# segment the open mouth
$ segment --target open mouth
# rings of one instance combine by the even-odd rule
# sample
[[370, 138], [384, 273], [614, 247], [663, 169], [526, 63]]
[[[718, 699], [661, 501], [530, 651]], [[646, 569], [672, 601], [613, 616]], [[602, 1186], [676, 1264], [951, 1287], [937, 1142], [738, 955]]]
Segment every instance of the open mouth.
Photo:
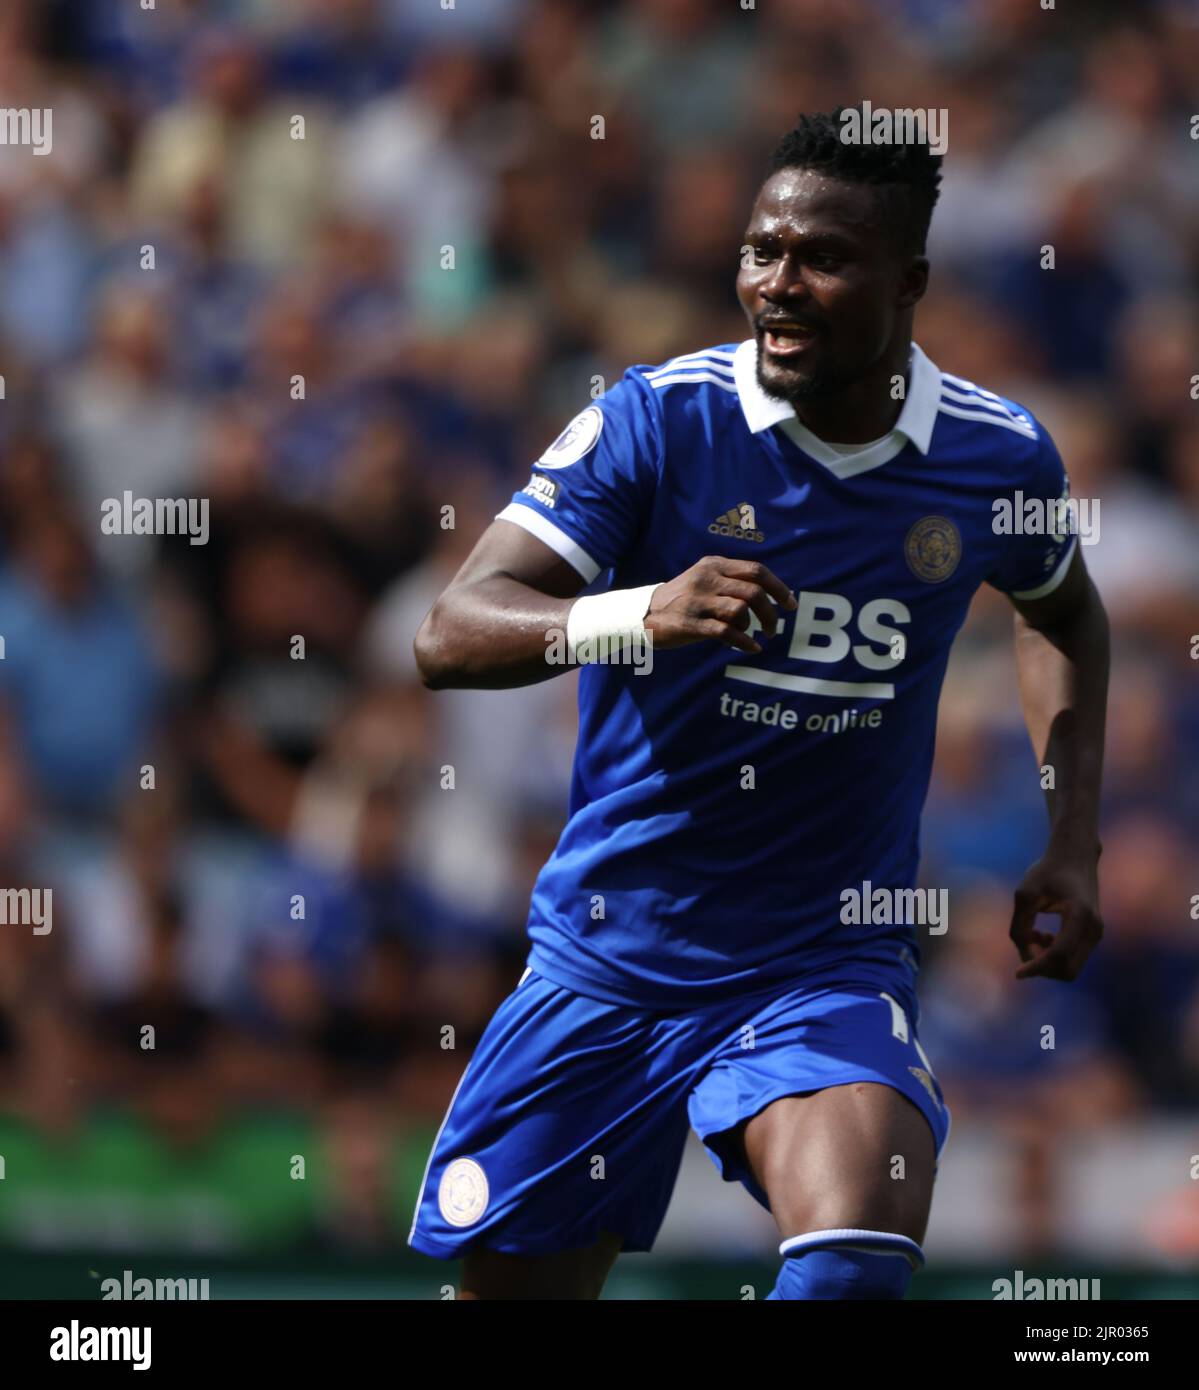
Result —
[[766, 328], [763, 334], [763, 344], [769, 355], [777, 357], [792, 357], [800, 355], [814, 343], [819, 335], [816, 330], [808, 326], [797, 324], [775, 323]]

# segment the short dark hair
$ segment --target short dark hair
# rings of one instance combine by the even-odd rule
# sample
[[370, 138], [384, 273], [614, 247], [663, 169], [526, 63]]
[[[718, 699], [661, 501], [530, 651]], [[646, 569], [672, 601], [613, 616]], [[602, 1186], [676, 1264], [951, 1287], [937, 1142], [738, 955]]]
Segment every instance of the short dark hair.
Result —
[[842, 140], [844, 107], [839, 106], [831, 113], [800, 114], [794, 127], [783, 136], [771, 156], [768, 176], [787, 168], [811, 169], [842, 180], [868, 184], [875, 188], [885, 221], [908, 254], [923, 254], [931, 218], [939, 193], [942, 157], [931, 150], [927, 141], [853, 144]]

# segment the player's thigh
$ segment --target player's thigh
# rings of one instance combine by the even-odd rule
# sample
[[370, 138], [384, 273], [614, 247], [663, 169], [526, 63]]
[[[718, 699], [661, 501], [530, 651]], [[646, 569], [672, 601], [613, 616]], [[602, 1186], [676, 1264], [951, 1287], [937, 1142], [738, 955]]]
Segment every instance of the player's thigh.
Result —
[[922, 1241], [930, 1209], [936, 1163], [935, 1141], [927, 1120], [914, 1103], [896, 1089], [884, 1084], [859, 1081], [776, 1100], [746, 1123], [743, 1140], [748, 1165], [770, 1200], [771, 1210], [784, 1238], [814, 1230], [857, 1228], [894, 1232]]
[[465, 1256], [460, 1298], [470, 1300], [581, 1300], [598, 1299], [606, 1279], [621, 1249], [622, 1237], [605, 1231], [593, 1245], [583, 1249], [530, 1257], [506, 1254], [489, 1250], [475, 1250]]
[[471, 1260], [469, 1286], [499, 1267], [530, 1281], [559, 1266], [531, 1262], [559, 1256], [587, 1288], [602, 1255], [577, 1255], [600, 1245], [605, 1234], [617, 1233], [628, 1251], [649, 1250], [668, 1206], [688, 1130], [687, 1098], [702, 1049], [683, 1023], [580, 996], [532, 972], [503, 1003], [483, 1034], [434, 1143], [408, 1241], [414, 1248], [437, 1258], [459, 1259], [482, 1249], [523, 1262], [504, 1265], [501, 1258]]

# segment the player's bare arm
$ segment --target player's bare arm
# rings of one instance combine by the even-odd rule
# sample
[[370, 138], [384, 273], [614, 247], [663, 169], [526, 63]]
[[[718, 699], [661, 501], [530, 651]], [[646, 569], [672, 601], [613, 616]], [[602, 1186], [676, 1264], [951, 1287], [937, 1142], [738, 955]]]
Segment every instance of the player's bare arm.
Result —
[[[1014, 600], [1016, 657], [1022, 707], [1039, 766], [1053, 769], [1046, 788], [1051, 830], [1045, 855], [1029, 869], [1017, 890], [1010, 934], [1023, 962], [1017, 978], [1041, 977], [1074, 980], [1102, 936], [1103, 927], [1098, 904], [1097, 863], [1100, 852], [1098, 821], [1109, 663], [1109, 629], [1103, 605], [1077, 547], [1067, 576], [1052, 594], [1034, 601]], [[1055, 936], [1036, 929], [1037, 913], [1060, 914], [1061, 926]]]
[[[421, 625], [415, 640], [415, 654], [425, 684], [430, 687], [504, 688], [532, 684], [569, 669], [566, 664], [546, 661], [549, 635], [566, 629], [571, 608], [584, 582], [580, 574], [545, 543], [508, 521], [498, 520], [491, 525]], [[643, 623], [657, 647], [668, 649], [712, 639], [749, 654], [759, 654], [763, 647], [745, 632], [753, 612], [767, 641], [777, 629], [776, 603], [791, 611], [797, 604], [791, 589], [761, 563], [711, 555], [654, 590]]]
[[430, 688], [507, 688], [533, 684], [559, 673], [562, 668], [546, 662], [546, 633], [565, 628], [570, 608], [584, 581], [577, 570], [541, 541], [511, 523], [498, 520], [491, 524], [424, 620], [415, 636], [414, 651], [423, 682]]

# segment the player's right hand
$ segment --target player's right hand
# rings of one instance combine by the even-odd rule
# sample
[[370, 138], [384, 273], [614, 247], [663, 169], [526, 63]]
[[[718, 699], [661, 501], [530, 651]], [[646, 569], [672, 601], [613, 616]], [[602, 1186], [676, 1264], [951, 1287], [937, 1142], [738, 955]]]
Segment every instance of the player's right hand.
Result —
[[746, 632], [753, 613], [760, 625], [764, 641], [777, 632], [778, 618], [775, 603], [790, 611], [797, 607], [796, 595], [762, 563], [709, 555], [676, 578], [660, 585], [654, 592], [643, 626], [653, 634], [653, 646], [668, 650], [703, 640], [717, 640], [748, 654], [759, 654], [763, 646]]

